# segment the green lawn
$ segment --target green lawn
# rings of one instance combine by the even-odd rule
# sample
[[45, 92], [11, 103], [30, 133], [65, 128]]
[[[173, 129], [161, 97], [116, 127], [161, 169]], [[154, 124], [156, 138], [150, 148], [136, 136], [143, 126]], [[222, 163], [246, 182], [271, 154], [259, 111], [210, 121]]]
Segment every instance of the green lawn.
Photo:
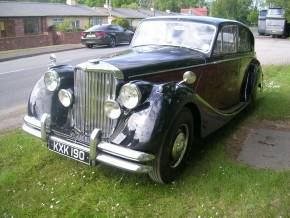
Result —
[[144, 175], [131, 174], [101, 165], [91, 168], [48, 151], [41, 141], [18, 130], [0, 135], [0, 217], [156, 217], [286, 217], [290, 217], [290, 171], [284, 172], [275, 172], [268, 170], [259, 170], [240, 165], [232, 161], [225, 155], [224, 148], [225, 142], [243, 121], [248, 116], [254, 119], [284, 120], [290, 118], [290, 66], [285, 67], [269, 67], [265, 69], [265, 86], [263, 97], [259, 99], [257, 109], [249, 115], [240, 116], [224, 128], [216, 133], [206, 140], [204, 149], [193, 157], [185, 171], [177, 182], [167, 185], [155, 184]]

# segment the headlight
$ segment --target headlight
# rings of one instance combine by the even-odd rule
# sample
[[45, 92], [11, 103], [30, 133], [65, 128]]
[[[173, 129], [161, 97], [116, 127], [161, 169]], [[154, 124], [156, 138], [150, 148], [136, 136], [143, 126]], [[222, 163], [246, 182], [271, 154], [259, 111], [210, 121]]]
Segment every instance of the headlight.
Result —
[[121, 114], [121, 110], [119, 104], [115, 101], [111, 100], [107, 100], [104, 105], [104, 109], [106, 116], [112, 119], [117, 119]]
[[58, 87], [60, 83], [60, 78], [58, 74], [55, 70], [50, 70], [46, 72], [44, 76], [44, 81], [46, 88], [50, 91], [55, 91]]
[[134, 84], [126, 84], [121, 88], [120, 93], [118, 98], [121, 104], [125, 107], [129, 109], [132, 109], [136, 107], [141, 99], [141, 93], [138, 87]]
[[64, 107], [68, 107], [72, 104], [73, 98], [72, 91], [63, 89], [61, 89], [58, 93], [58, 97], [60, 101]]

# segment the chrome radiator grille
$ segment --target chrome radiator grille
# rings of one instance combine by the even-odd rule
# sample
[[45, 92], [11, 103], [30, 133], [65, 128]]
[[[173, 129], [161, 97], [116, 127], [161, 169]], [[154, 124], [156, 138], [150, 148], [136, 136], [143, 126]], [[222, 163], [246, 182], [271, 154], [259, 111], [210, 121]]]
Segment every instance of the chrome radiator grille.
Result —
[[104, 104], [106, 100], [111, 99], [115, 99], [116, 86], [117, 81], [113, 74], [111, 73], [99, 71], [85, 71], [80, 69], [76, 69], [74, 77], [74, 93], [75, 99], [73, 108], [74, 120], [74, 128], [76, 129], [85, 136], [84, 141], [88, 141], [90, 135], [94, 128], [101, 129], [103, 138], [108, 138], [114, 129], [116, 124], [116, 120], [109, 119], [104, 112]]

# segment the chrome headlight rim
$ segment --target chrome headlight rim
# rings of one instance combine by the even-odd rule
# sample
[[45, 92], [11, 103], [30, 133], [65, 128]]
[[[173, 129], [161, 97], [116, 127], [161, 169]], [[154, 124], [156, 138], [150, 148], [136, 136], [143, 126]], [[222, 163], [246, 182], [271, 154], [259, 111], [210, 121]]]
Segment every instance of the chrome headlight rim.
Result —
[[[140, 89], [136, 84], [132, 83], [126, 83], [121, 87], [120, 92], [118, 97], [118, 101], [119, 101], [121, 105], [128, 109], [133, 109], [138, 106], [141, 100], [142, 96], [141, 90]], [[132, 92], [132, 89], [135, 93], [136, 94], [135, 97], [137, 97], [135, 103], [131, 104], [130, 103], [125, 101], [124, 98], [124, 97], [126, 98], [127, 97], [125, 93], [126, 89], [131, 89]]]
[[[58, 94], [58, 98], [61, 103], [64, 107], [68, 107], [67, 108], [71, 106], [73, 102], [73, 92], [69, 89], [63, 89], [59, 90]], [[64, 99], [65, 95], [68, 98]]]
[[[60, 84], [60, 78], [59, 74], [55, 70], [51, 69], [47, 71], [46, 71], [44, 75], [44, 82], [45, 86], [47, 89], [47, 90], [52, 92], [58, 89]], [[47, 80], [52, 78], [54, 78], [54, 81], [50, 82], [52, 81], [50, 80], [51, 81]], [[49, 81], [50, 83], [50, 84], [48, 83]], [[51, 84], [54, 83], [54, 85]]]

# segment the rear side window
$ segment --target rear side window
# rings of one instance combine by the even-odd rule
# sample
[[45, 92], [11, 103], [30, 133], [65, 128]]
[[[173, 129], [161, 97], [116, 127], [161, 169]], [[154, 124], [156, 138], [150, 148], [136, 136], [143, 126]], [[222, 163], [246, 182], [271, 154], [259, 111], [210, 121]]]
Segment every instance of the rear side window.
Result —
[[249, 31], [245, 28], [241, 26], [239, 28], [238, 46], [238, 51], [241, 52], [248, 52], [252, 51], [252, 44], [251, 35]]
[[228, 26], [224, 26], [219, 33], [215, 47], [214, 52], [214, 54], [218, 55], [219, 54], [229, 54], [236, 53], [237, 51], [237, 26], [235, 25], [226, 25]]

